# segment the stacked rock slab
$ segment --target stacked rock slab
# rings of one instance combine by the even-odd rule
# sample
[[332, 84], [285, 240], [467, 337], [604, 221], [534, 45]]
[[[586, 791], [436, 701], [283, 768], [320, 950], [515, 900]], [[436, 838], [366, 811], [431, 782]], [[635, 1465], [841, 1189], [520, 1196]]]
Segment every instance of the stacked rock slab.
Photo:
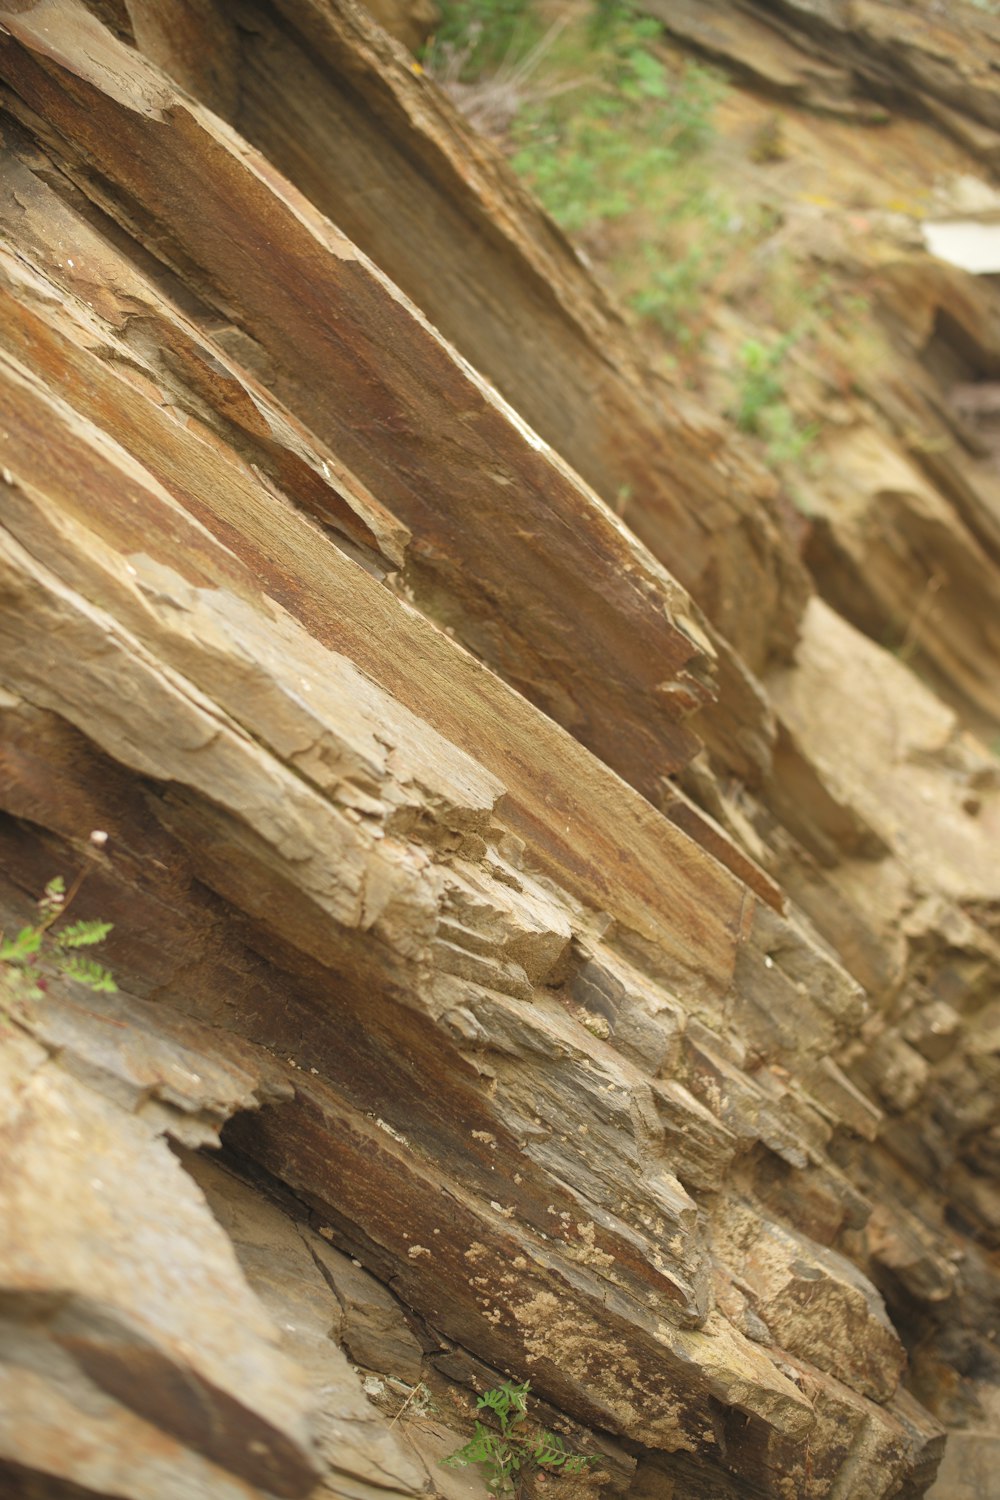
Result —
[[397, 47], [351, 4], [110, 5], [0, 3], [0, 902], [5, 932], [23, 924], [51, 876], [85, 874], [73, 911], [115, 923], [106, 953], [121, 990], [109, 996], [58, 983], [29, 1001], [2, 977], [0, 1240], [0, 1477], [11, 1495], [150, 1497], [453, 1495], [438, 1459], [460, 1444], [475, 1390], [528, 1378], [547, 1421], [599, 1462], [577, 1493], [648, 1496], [919, 1497], [932, 1485], [947, 1426], [987, 1427], [997, 1404], [997, 1020], [1000, 777], [933, 692], [814, 595], [765, 475], [710, 417], [673, 408], [574, 256]]

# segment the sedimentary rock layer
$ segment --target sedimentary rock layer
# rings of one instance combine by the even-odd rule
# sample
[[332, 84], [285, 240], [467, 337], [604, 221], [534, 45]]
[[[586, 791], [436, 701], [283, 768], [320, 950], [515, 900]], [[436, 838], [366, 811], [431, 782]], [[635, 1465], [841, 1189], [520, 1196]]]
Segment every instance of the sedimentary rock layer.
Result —
[[437, 1461], [463, 1441], [473, 1396], [506, 1375], [531, 1381], [541, 1415], [598, 1464], [583, 1489], [615, 1495], [920, 1496], [941, 1454], [941, 1371], [978, 1370], [968, 1403], [990, 1400], [997, 1233], [995, 1053], [997, 768], [930, 689], [816, 597], [759, 470], [708, 420], [671, 411], [574, 256], [369, 18], [347, 3], [185, 12], [47, 1], [0, 8], [0, 807], [2, 928], [16, 930], [53, 874], [81, 875], [74, 915], [108, 921], [116, 995], [56, 981], [32, 994], [8, 965], [0, 989], [0, 1203], [0, 1474], [12, 1494], [214, 1497], [455, 1493]]

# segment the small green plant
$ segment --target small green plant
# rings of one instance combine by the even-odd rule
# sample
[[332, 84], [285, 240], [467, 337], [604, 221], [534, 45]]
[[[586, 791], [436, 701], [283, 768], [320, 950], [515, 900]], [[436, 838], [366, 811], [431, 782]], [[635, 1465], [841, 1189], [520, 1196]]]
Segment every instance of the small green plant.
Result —
[[821, 432], [820, 422], [800, 423], [788, 405], [780, 402], [762, 412], [760, 430], [766, 439], [766, 455], [769, 463], [777, 467], [799, 463], [808, 454], [808, 465], [811, 472], [815, 472], [815, 456], [809, 452]]
[[741, 375], [737, 404], [734, 414], [738, 426], [745, 432], [764, 435], [764, 413], [784, 401], [785, 383], [782, 367], [785, 356], [795, 341], [794, 336], [789, 334], [769, 345], [754, 339], [746, 340], [739, 352]]
[[115, 992], [118, 988], [110, 972], [79, 951], [103, 943], [114, 924], [101, 921], [76, 921], [55, 932], [55, 925], [65, 914], [82, 881], [80, 876], [68, 895], [62, 876], [55, 876], [46, 886], [43, 895], [36, 904], [39, 919], [10, 938], [0, 932], [0, 961], [13, 979], [13, 988], [18, 998], [36, 999], [46, 990], [51, 979], [59, 977], [71, 979], [95, 991]]
[[683, 203], [661, 214], [661, 232], [654, 241], [644, 243], [638, 256], [634, 252], [629, 266], [623, 260], [619, 268], [622, 279], [639, 282], [626, 301], [640, 319], [655, 326], [682, 346], [693, 341], [706, 290], [725, 264], [735, 242], [734, 216], [724, 199], [713, 191], [696, 189], [689, 191]]
[[701, 151], [712, 135], [711, 115], [722, 89], [714, 73], [691, 62], [676, 76], [651, 48], [660, 30], [659, 24], [619, 6], [610, 12], [600, 54], [582, 54], [579, 70], [588, 84], [521, 109], [512, 124], [512, 164], [557, 223], [570, 234], [648, 209], [649, 203], [661, 197], [677, 168]]
[[487, 1487], [495, 1496], [517, 1493], [521, 1477], [532, 1469], [564, 1474], [580, 1474], [598, 1461], [593, 1457], [573, 1453], [562, 1438], [544, 1429], [534, 1428], [525, 1429], [530, 1381], [519, 1385], [506, 1381], [478, 1398], [477, 1410], [490, 1413], [496, 1425], [488, 1426], [477, 1420], [473, 1439], [441, 1462], [446, 1466], [463, 1467], [479, 1463], [487, 1472]]
[[544, 29], [534, 14], [530, 0], [443, 0], [439, 7], [442, 20], [424, 51], [423, 60], [429, 72], [446, 83], [472, 83], [500, 70], [516, 67], [537, 44]]
[[741, 430], [765, 438], [768, 461], [778, 467], [798, 461], [814, 443], [820, 431], [819, 423], [799, 424], [787, 403], [783, 361], [790, 348], [797, 342], [799, 334], [792, 332], [769, 345], [754, 339], [745, 341], [739, 352], [741, 371], [737, 402], [732, 414]]

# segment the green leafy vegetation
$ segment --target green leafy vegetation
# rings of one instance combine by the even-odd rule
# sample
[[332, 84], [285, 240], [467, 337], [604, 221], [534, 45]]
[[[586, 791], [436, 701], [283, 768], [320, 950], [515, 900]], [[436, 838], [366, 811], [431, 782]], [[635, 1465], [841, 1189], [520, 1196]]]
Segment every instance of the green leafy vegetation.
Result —
[[425, 58], [429, 70], [452, 84], [456, 78], [467, 87], [478, 80], [486, 87], [492, 73], [496, 82], [521, 86], [507, 113], [507, 135], [513, 164], [557, 223], [571, 232], [624, 216], [648, 205], [651, 188], [712, 138], [711, 113], [723, 85], [712, 71], [691, 61], [674, 70], [655, 47], [663, 28], [619, 0], [598, 0], [588, 13], [566, 18], [545, 31], [528, 0], [444, 0], [441, 25]]
[[38, 916], [36, 922], [23, 928], [12, 938], [0, 933], [0, 960], [16, 998], [32, 1000], [42, 996], [52, 978], [70, 979], [94, 991], [114, 992], [118, 988], [110, 972], [81, 951], [101, 944], [112, 930], [112, 924], [104, 921], [75, 921], [56, 931], [55, 926], [64, 916], [81, 883], [79, 877], [68, 895], [63, 877], [57, 876], [50, 880], [36, 906]]
[[802, 425], [796, 419], [786, 400], [786, 358], [799, 339], [801, 334], [793, 331], [770, 343], [748, 339], [739, 350], [740, 375], [735, 406], [731, 414], [742, 431], [760, 436], [766, 440], [768, 459], [778, 467], [799, 460], [816, 439], [820, 429], [816, 423]]
[[478, 1464], [485, 1470], [487, 1487], [495, 1496], [517, 1493], [520, 1478], [533, 1469], [551, 1473], [581, 1474], [598, 1461], [594, 1458], [574, 1453], [561, 1437], [527, 1422], [527, 1398], [531, 1383], [516, 1384], [506, 1381], [477, 1398], [476, 1409], [492, 1416], [492, 1425], [476, 1420], [473, 1438], [441, 1462], [446, 1466], [463, 1467]]
[[647, 210], [657, 197], [666, 203], [663, 182], [706, 144], [711, 135], [711, 111], [720, 88], [714, 73], [691, 61], [675, 74], [652, 48], [660, 29], [656, 21], [637, 17], [623, 7], [608, 13], [600, 26], [565, 37], [559, 66], [566, 72], [580, 74], [580, 87], [560, 92], [518, 111], [511, 128], [512, 164], [557, 223], [571, 233]]
[[[847, 397], [850, 369], [878, 363], [879, 351], [862, 358], [873, 322], [867, 300], [837, 288], [837, 278], [801, 256], [796, 235], [802, 221], [786, 210], [795, 197], [773, 192], [773, 172], [798, 148], [781, 112], [751, 114], [715, 71], [680, 54], [656, 19], [641, 14], [629, 0], [593, 0], [552, 9], [535, 0], [443, 0], [443, 21], [426, 62], [474, 123], [500, 141], [512, 165], [598, 277], [634, 316], [656, 370], [719, 401], [742, 430], [760, 439], [766, 459], [791, 484], [791, 469], [810, 455], [821, 428], [803, 414], [822, 411], [829, 395]], [[788, 400], [788, 357], [797, 346], [795, 400]]]
[[464, 81], [470, 81], [520, 59], [537, 42], [541, 29], [531, 12], [530, 0], [447, 0], [441, 7], [441, 21], [424, 61], [434, 72], [440, 59], [458, 59], [460, 75]]
[[789, 334], [769, 345], [755, 339], [746, 340], [739, 353], [741, 372], [738, 403], [733, 413], [738, 426], [745, 432], [760, 434], [764, 432], [765, 413], [784, 400], [785, 386], [783, 364], [788, 351], [795, 342], [795, 335]]
[[731, 209], [712, 184], [707, 155], [715, 135], [714, 112], [726, 90], [720, 76], [706, 66], [678, 57], [664, 46], [661, 23], [637, 12], [627, 0], [597, 0], [587, 8], [568, 9], [546, 30], [530, 0], [444, 0], [442, 24], [424, 60], [477, 127], [501, 139], [513, 166], [557, 224], [567, 232], [641, 322], [685, 347], [696, 344], [703, 329], [704, 290], [739, 250]]
[[722, 270], [732, 252], [733, 213], [717, 191], [689, 194], [669, 215], [664, 213], [659, 236], [653, 242], [643, 241], [638, 256], [623, 257], [616, 268], [624, 289], [627, 303], [641, 319], [684, 346], [697, 339], [705, 290]]

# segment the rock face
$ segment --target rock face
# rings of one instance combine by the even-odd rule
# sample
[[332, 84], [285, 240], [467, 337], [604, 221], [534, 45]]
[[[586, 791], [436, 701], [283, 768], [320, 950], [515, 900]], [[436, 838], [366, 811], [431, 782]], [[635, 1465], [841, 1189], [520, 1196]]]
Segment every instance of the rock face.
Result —
[[[962, 705], [995, 724], [997, 685], [982, 669], [1000, 618], [993, 493], [968, 466], [936, 482], [897, 454], [842, 448], [844, 508], [818, 519], [810, 544], [825, 597], [817, 596], [769, 478], [713, 418], [675, 406], [567, 246], [411, 62], [351, 0], [133, 4], [0, 3], [0, 640], [0, 903], [5, 933], [25, 925], [49, 878], [82, 875], [73, 916], [110, 921], [114, 995], [57, 980], [35, 995], [0, 965], [0, 1479], [11, 1496], [193, 1500], [479, 1493], [439, 1461], [467, 1437], [474, 1396], [506, 1376], [531, 1381], [540, 1417], [597, 1465], [552, 1493], [680, 1497], [919, 1497], [932, 1485], [948, 1428], [960, 1429], [950, 1495], [986, 1464], [999, 1402], [1000, 767], [962, 727]], [[966, 603], [918, 626], [948, 701], [871, 638], [857, 592], [877, 618], [918, 575], [892, 547], [893, 525], [928, 548], [941, 536]], [[955, 272], [948, 305], [978, 297]]]
[[668, 29], [702, 52], [741, 70], [758, 88], [825, 113], [859, 121], [885, 119], [894, 108], [928, 115], [993, 168], [1000, 164], [1000, 107], [992, 67], [1000, 37], [1000, 20], [989, 4], [943, 4], [938, 0], [918, 0], [901, 8], [891, 0], [694, 0], [646, 0], [642, 9], [660, 15]]

